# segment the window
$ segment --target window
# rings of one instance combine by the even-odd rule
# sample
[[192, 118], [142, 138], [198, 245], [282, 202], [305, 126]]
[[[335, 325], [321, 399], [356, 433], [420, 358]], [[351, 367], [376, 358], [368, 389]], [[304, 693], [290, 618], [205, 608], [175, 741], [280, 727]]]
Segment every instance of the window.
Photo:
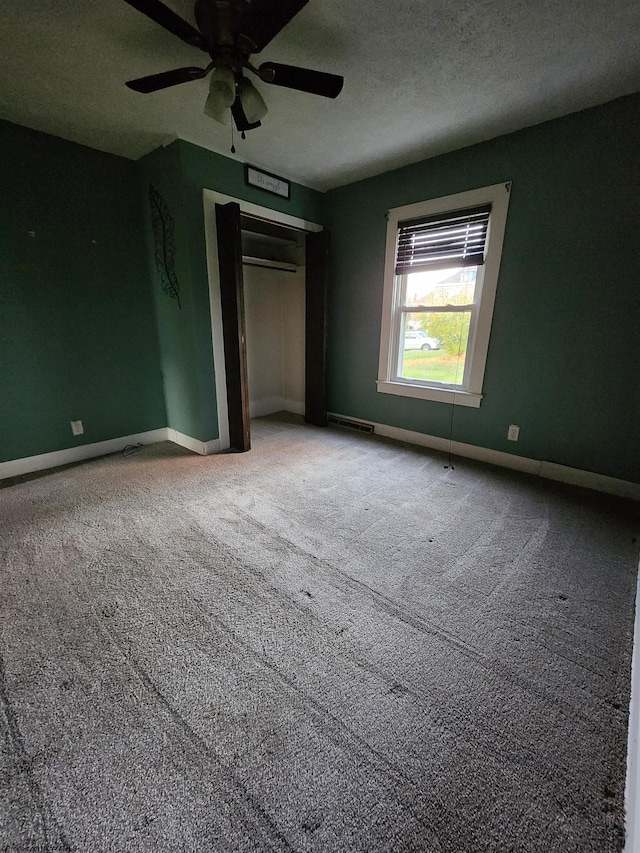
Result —
[[482, 397], [482, 387], [511, 183], [504, 183], [389, 211], [378, 387], [379, 392], [479, 407]]

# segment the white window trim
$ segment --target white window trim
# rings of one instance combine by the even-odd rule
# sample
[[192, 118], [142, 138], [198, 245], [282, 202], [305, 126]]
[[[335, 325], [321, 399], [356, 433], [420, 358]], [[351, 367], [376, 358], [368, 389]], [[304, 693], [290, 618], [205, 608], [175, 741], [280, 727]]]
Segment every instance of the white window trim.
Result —
[[[486, 362], [511, 186], [511, 181], [393, 209], [388, 214], [379, 366], [377, 392], [474, 407], [480, 407]], [[486, 255], [477, 286], [481, 288], [475, 334], [472, 330], [467, 350], [470, 355], [467, 388], [454, 388], [444, 385], [427, 385], [422, 382], [395, 378], [393, 368], [396, 361], [393, 321], [398, 278], [395, 274], [398, 223], [405, 220], [477, 206], [491, 201], [492, 208], [488, 231]]]

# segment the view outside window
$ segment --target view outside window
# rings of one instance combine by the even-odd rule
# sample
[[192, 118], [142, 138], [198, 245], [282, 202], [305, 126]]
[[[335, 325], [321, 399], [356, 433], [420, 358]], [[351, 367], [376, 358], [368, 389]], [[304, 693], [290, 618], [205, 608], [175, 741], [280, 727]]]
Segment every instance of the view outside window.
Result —
[[463, 383], [471, 317], [476, 300], [477, 265], [405, 274], [402, 278], [402, 318], [397, 377], [459, 386]]

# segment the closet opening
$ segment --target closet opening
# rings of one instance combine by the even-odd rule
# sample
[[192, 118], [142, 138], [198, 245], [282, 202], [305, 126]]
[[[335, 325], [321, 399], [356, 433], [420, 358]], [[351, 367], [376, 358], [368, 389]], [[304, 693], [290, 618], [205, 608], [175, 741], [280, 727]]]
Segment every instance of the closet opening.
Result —
[[326, 426], [326, 306], [329, 235], [319, 224], [204, 189], [204, 208], [210, 288], [211, 317], [220, 448], [246, 451], [250, 449], [250, 419], [282, 410], [303, 414], [306, 422], [318, 426]]
[[249, 414], [252, 419], [283, 410], [304, 416], [305, 410], [305, 235], [303, 231], [260, 218], [241, 214], [241, 225], [247, 360], [247, 377], [249, 393]]

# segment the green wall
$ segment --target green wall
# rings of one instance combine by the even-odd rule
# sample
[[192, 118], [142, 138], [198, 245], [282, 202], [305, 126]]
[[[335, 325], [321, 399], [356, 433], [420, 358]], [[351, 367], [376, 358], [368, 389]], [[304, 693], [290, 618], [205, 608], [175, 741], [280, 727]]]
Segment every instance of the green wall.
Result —
[[[0, 121], [0, 350], [0, 461], [54, 451], [162, 427], [166, 422], [157, 336], [145, 253], [143, 224], [134, 163]], [[83, 419], [85, 434], [72, 437], [69, 420]]]
[[[640, 372], [639, 202], [640, 96], [633, 96], [331, 191], [327, 196], [327, 223], [332, 232], [332, 282], [330, 294], [329, 410], [439, 437], [449, 436], [451, 405], [380, 394], [376, 391], [387, 209], [509, 180], [513, 182], [484, 386], [485, 397], [479, 409], [455, 407], [453, 440], [640, 482], [640, 396], [637, 389]], [[507, 428], [512, 422], [521, 426], [519, 443], [507, 442]]]
[[[322, 194], [293, 183], [291, 202], [244, 185], [243, 164], [179, 141], [134, 163], [0, 121], [0, 154], [3, 163], [0, 212], [0, 462], [167, 426], [205, 442], [218, 437], [202, 195], [207, 188], [329, 226], [332, 232], [332, 268], [329, 308], [329, 410], [445, 438], [451, 424], [451, 406], [376, 393], [387, 209], [511, 179], [513, 185], [481, 408], [455, 407], [452, 432], [455, 440], [640, 482], [637, 436], [640, 432], [640, 358], [637, 223], [639, 219], [638, 142], [640, 135], [640, 95], [631, 97]], [[181, 308], [163, 292], [155, 265], [148, 196], [150, 183], [162, 194], [175, 223], [176, 272], [180, 286]], [[73, 438], [68, 424], [73, 418], [85, 421], [85, 435]], [[522, 427], [517, 445], [505, 439], [510, 422]]]
[[[203, 197], [204, 188], [315, 222], [322, 222], [324, 197], [319, 192], [292, 183], [290, 201], [245, 185], [243, 164], [180, 140], [163, 149], [152, 153], [140, 161], [140, 185], [147, 209], [147, 237], [160, 335], [168, 421], [169, 426], [199, 440], [208, 441], [219, 437], [210, 317], [209, 282], [206, 255]], [[181, 307], [163, 292], [153, 260], [153, 244], [147, 198], [150, 183], [165, 197], [175, 225], [176, 269], [180, 285]]]
[[[178, 145], [173, 145], [153, 152], [138, 163], [138, 176], [146, 229], [146, 243], [160, 345], [160, 352], [168, 426], [194, 438], [206, 440], [217, 436], [217, 431], [211, 427], [211, 413], [215, 411], [215, 383], [210, 383], [209, 391], [210, 405], [203, 407], [202, 377], [197, 358], [202, 316], [207, 319], [209, 315], [208, 306], [198, 306], [198, 288], [193, 278], [190, 260], [190, 236], [184, 214], [184, 198]], [[172, 232], [176, 279], [179, 287], [179, 302], [164, 292], [155, 260], [155, 241], [151, 224], [150, 186], [160, 193], [173, 226]], [[210, 331], [205, 328], [205, 342], [209, 349], [209, 361], [212, 360]]]
[[[323, 195], [293, 183], [290, 202], [245, 186], [243, 164], [180, 141], [156, 151], [136, 163], [0, 121], [0, 155], [3, 168], [0, 201], [0, 462], [55, 451], [167, 426], [204, 442], [218, 437], [218, 431], [202, 195], [204, 187], [314, 221], [321, 221]], [[150, 184], [162, 194], [174, 223], [175, 270], [180, 289], [180, 305], [163, 292], [156, 266], [149, 200]], [[84, 421], [85, 434], [72, 437], [69, 420]]]

